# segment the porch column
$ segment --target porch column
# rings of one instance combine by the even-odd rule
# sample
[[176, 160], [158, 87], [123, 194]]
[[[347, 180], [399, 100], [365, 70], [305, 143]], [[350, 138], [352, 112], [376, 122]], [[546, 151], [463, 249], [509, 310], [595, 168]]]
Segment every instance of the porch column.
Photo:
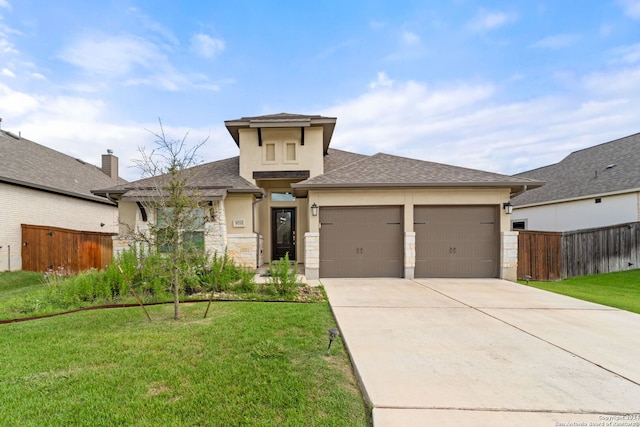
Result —
[[304, 243], [305, 259], [304, 257], [305, 273], [306, 279], [314, 280], [319, 279], [319, 232], [306, 232], [304, 235]]
[[501, 252], [500, 263], [501, 267], [500, 274], [500, 278], [514, 282], [517, 281], [518, 248], [518, 231], [506, 231], [501, 233]]
[[404, 243], [404, 278], [409, 279], [413, 279], [415, 272], [416, 254], [415, 250], [416, 232], [405, 232]]

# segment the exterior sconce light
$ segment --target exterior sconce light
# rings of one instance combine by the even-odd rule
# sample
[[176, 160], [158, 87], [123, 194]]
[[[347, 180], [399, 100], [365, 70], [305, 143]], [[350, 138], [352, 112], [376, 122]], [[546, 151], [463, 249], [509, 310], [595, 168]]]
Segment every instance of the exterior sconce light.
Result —
[[506, 214], [511, 214], [513, 210], [513, 205], [509, 202], [507, 202], [503, 204], [503, 208], [504, 208]]
[[313, 203], [310, 208], [313, 216], [317, 216], [318, 212], [318, 207], [316, 203]]

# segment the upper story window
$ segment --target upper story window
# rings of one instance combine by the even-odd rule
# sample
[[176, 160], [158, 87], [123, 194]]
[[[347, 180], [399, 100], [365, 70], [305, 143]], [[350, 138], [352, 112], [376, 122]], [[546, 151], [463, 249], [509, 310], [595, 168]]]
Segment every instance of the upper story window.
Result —
[[285, 161], [288, 162], [294, 162], [297, 160], [296, 157], [296, 143], [292, 142], [286, 142], [285, 145]]
[[275, 162], [276, 160], [276, 155], [275, 157], [276, 150], [275, 143], [266, 143], [265, 146], [265, 162]]

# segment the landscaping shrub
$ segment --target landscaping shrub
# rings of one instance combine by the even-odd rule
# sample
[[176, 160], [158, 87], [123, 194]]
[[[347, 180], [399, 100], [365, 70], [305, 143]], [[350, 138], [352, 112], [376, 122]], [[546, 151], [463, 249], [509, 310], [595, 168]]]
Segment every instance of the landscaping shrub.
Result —
[[297, 277], [297, 269], [296, 265], [292, 266], [287, 252], [284, 258], [280, 258], [279, 260], [271, 262], [269, 266], [269, 282], [277, 294], [283, 296], [287, 296], [293, 294], [296, 288], [300, 286], [301, 284]]

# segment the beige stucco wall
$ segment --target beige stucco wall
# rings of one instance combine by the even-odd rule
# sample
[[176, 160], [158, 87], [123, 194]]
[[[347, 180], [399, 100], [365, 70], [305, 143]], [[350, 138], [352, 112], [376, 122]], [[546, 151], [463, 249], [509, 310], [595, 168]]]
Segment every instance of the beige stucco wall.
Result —
[[[413, 232], [413, 206], [420, 205], [501, 205], [509, 200], [509, 189], [471, 188], [466, 189], [450, 188], [437, 189], [371, 190], [364, 189], [358, 190], [309, 190], [308, 201], [309, 206], [315, 203], [320, 207], [325, 206], [366, 206], [399, 205], [405, 206], [404, 213], [404, 220], [405, 232]], [[509, 216], [500, 208], [500, 232], [510, 231]], [[318, 217], [309, 216], [309, 223], [308, 232], [318, 232]]]
[[[474, 188], [445, 188], [441, 189], [409, 189], [387, 190], [372, 189], [348, 190], [315, 190], [309, 191], [307, 202], [309, 206], [315, 203], [322, 209], [323, 206], [376, 206], [387, 205], [404, 206], [404, 247], [405, 251], [404, 268], [404, 276], [412, 279], [415, 266], [415, 233], [413, 229], [414, 220], [413, 216], [414, 206], [425, 205], [499, 205], [500, 219], [499, 229], [500, 233], [500, 277], [509, 280], [515, 281], [517, 270], [517, 233], [510, 232], [510, 215], [505, 214], [502, 204], [509, 201], [510, 193], [508, 189]], [[305, 272], [308, 278], [317, 278], [319, 274], [319, 253], [316, 249], [319, 233], [319, 216], [308, 215], [308, 229], [305, 235], [305, 242], [311, 246], [306, 249]]]
[[[263, 144], [259, 147], [257, 129], [240, 129], [240, 175], [254, 184], [253, 171], [268, 171], [309, 170], [311, 177], [323, 174], [323, 145], [322, 138], [323, 132], [321, 127], [306, 127], [305, 132], [305, 144], [301, 146], [301, 133], [300, 128], [263, 128], [261, 132]], [[296, 161], [287, 161], [285, 157], [285, 144], [293, 141], [296, 145]], [[275, 161], [268, 161], [266, 157], [267, 144], [275, 143]]]
[[0, 209], [0, 271], [5, 271], [9, 269], [9, 264], [12, 271], [21, 269], [22, 262], [21, 257], [22, 234], [21, 224], [41, 225], [65, 228], [75, 230], [114, 233], [118, 233], [117, 220], [118, 211], [115, 206], [64, 196], [12, 185], [0, 183], [0, 200], [2, 200], [2, 209]]

